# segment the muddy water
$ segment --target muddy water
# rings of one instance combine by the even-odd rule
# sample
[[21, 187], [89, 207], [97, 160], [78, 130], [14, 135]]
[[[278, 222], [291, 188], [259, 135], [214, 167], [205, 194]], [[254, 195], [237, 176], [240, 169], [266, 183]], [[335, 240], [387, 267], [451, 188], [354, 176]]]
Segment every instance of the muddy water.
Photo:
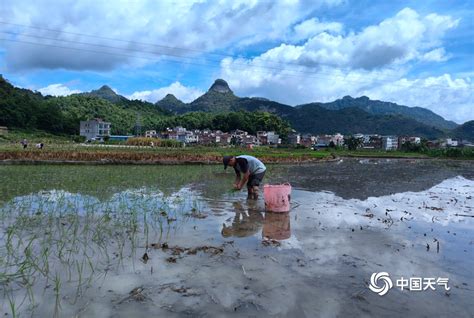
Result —
[[[165, 167], [107, 166], [22, 166], [0, 167], [0, 260], [1, 310], [7, 315], [57, 317], [208, 316], [344, 317], [349, 316], [446, 316], [473, 317], [474, 311], [474, 166], [468, 162], [399, 160], [345, 160], [340, 162], [298, 166], [272, 166], [266, 176], [272, 182], [292, 182], [292, 211], [287, 214], [264, 213], [263, 201], [247, 201], [244, 193], [229, 191], [234, 176], [214, 166]], [[437, 282], [425, 291], [400, 290], [402, 278], [428, 279], [448, 278], [447, 288]], [[394, 286], [381, 297], [368, 288], [372, 273], [387, 272]]]

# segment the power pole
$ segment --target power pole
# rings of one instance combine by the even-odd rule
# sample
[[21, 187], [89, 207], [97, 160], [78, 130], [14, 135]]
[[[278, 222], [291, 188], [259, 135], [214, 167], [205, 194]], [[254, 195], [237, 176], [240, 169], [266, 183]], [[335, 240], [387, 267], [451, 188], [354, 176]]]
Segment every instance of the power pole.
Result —
[[136, 123], [134, 129], [135, 127], [135, 136], [141, 136], [142, 132], [142, 125], [141, 116], [139, 112], [137, 112], [136, 115]]

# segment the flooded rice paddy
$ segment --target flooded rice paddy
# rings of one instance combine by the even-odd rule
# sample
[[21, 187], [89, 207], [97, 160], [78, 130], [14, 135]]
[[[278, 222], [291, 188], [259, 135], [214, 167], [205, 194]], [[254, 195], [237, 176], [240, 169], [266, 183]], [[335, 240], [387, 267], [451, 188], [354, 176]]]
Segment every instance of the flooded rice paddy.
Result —
[[[263, 199], [247, 202], [245, 193], [229, 191], [234, 177], [230, 171], [224, 173], [221, 166], [74, 166], [70, 165], [34, 166], [0, 166], [0, 311], [7, 317], [127, 317], [242, 316], [277, 317], [416, 316], [445, 316], [472, 317], [474, 313], [474, 170], [471, 162], [450, 161], [354, 159], [310, 165], [275, 165], [268, 169], [266, 182], [290, 182], [293, 186], [291, 213], [265, 213]], [[398, 288], [401, 278], [448, 278], [448, 291], [442, 284], [420, 291]], [[371, 274], [386, 271], [394, 284], [387, 294], [380, 296], [369, 289]]]

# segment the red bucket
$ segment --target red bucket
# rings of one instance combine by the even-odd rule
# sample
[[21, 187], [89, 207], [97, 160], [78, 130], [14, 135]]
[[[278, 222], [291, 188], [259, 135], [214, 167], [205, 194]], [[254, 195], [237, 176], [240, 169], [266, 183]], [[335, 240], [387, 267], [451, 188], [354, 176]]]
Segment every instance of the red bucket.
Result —
[[291, 185], [288, 183], [284, 183], [286, 184], [274, 185], [264, 184], [264, 192], [265, 210], [269, 212], [290, 212], [291, 189]]

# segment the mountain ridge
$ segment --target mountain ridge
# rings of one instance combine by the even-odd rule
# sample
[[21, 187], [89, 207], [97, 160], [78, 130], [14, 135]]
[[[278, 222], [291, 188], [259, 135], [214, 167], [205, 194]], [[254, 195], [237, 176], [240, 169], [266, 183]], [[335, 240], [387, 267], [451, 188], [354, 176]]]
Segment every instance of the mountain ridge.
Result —
[[299, 105], [294, 107], [300, 107], [305, 105], [316, 104], [331, 110], [339, 110], [350, 107], [357, 107], [369, 113], [376, 115], [383, 115], [400, 114], [414, 119], [424, 123], [429, 123], [443, 129], [454, 129], [459, 125], [454, 122], [446, 120], [441, 116], [428, 109], [420, 107], [411, 107], [391, 102], [387, 102], [378, 100], [373, 100], [366, 96], [354, 97], [348, 95], [331, 102], [324, 103], [318, 102]]
[[[130, 131], [140, 114], [144, 127], [160, 127], [170, 115], [189, 113], [191, 119], [208, 114], [232, 113], [242, 111], [271, 113], [286, 121], [299, 132], [316, 134], [341, 132], [345, 134], [366, 133], [405, 135], [417, 135], [431, 139], [447, 136], [474, 140], [474, 121], [470, 121], [453, 129], [446, 129], [423, 123], [404, 115], [395, 113], [381, 114], [373, 114], [366, 111], [360, 106], [372, 102], [368, 97], [353, 98], [349, 96], [343, 97], [344, 105], [335, 105], [339, 100], [329, 103], [314, 103], [292, 106], [262, 98], [236, 96], [224, 80], [217, 80], [207, 92], [190, 103], [184, 103], [173, 95], [169, 94], [155, 104], [138, 100], [129, 100], [125, 97], [117, 94], [107, 85], [87, 93], [74, 94], [66, 97], [43, 96], [39, 93], [15, 87], [1, 77], [0, 82], [0, 125], [15, 127], [35, 127], [60, 132], [72, 132], [76, 130], [78, 120], [87, 117], [96, 116], [114, 119], [117, 131]], [[351, 105], [355, 101], [359, 101], [357, 106]], [[25, 117], [25, 113], [33, 116]], [[174, 122], [168, 120], [170, 125]], [[64, 117], [66, 121], [60, 121]]]
[[[355, 98], [347, 96], [332, 102], [326, 103], [317, 102], [292, 106], [262, 98], [236, 96], [224, 80], [218, 79], [211, 86], [207, 92], [190, 103], [182, 103], [178, 105], [169, 105], [165, 102], [159, 101], [160, 106], [177, 114], [181, 114], [195, 111], [216, 112], [237, 111], [241, 110], [252, 111], [265, 111], [273, 113], [289, 121], [294, 128], [302, 132], [313, 133], [326, 133], [330, 131], [349, 132], [404, 134], [420, 132], [426, 137], [437, 138], [447, 131], [457, 127], [456, 123], [448, 121], [431, 111], [420, 107], [411, 107], [375, 100], [371, 100], [366, 96]], [[390, 124], [390, 120], [397, 122], [400, 129]], [[353, 116], [353, 120], [346, 118], [349, 114]], [[315, 125], [316, 117], [320, 121]], [[402, 126], [405, 131], [401, 131]]]

